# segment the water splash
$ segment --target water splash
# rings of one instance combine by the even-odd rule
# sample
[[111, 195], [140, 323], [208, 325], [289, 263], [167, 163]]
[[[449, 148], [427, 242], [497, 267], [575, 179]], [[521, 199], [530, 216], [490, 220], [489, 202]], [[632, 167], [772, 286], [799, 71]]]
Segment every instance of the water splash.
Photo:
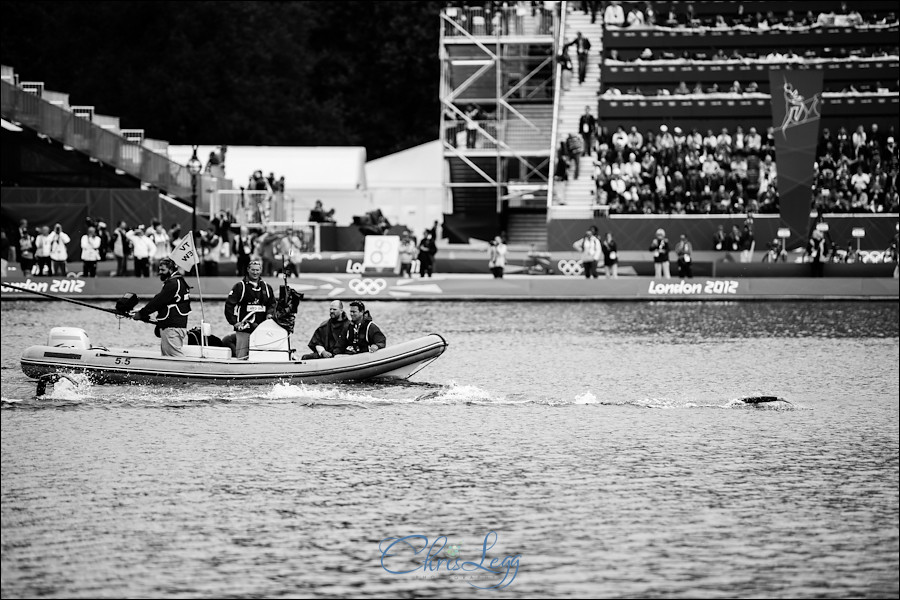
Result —
[[576, 405], [580, 405], [597, 404], [599, 403], [595, 395], [592, 392], [588, 391], [580, 395], [576, 396], [573, 403]]
[[53, 384], [51, 389], [41, 397], [42, 399], [59, 401], [78, 402], [83, 402], [89, 400], [92, 394], [93, 384], [88, 376], [82, 373], [63, 375]]
[[337, 404], [362, 405], [389, 404], [404, 403], [413, 401], [400, 398], [382, 398], [372, 394], [373, 390], [368, 390], [363, 386], [318, 385], [294, 384], [282, 382], [276, 384], [263, 396], [263, 400], [276, 401], [304, 401], [310, 404], [324, 404], [333, 405]]
[[421, 403], [453, 405], [467, 404], [476, 405], [501, 405], [524, 404], [530, 402], [496, 393], [474, 385], [463, 385], [452, 382], [449, 385], [417, 397], [416, 401]]

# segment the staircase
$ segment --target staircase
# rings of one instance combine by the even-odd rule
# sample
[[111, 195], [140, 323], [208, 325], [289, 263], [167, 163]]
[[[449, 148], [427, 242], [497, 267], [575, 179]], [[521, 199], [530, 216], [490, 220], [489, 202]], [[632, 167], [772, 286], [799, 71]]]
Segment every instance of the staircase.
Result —
[[546, 249], [547, 241], [547, 226], [545, 212], [511, 212], [508, 217], [507, 230], [509, 245], [521, 245], [525, 247], [533, 246], [541, 250]]
[[[566, 16], [566, 28], [564, 37], [567, 43], [575, 39], [577, 31], [592, 44], [584, 84], [578, 84], [578, 64], [574, 47], [568, 48], [573, 65], [573, 74], [569, 90], [561, 90], [559, 113], [559, 138], [564, 139], [571, 133], [577, 133], [579, 120], [587, 105], [591, 108], [591, 113], [597, 118], [597, 96], [600, 90], [600, 63], [602, 48], [602, 11], [598, 11], [596, 22], [592, 24], [589, 15], [574, 6], [578, 3], [568, 2], [570, 9]], [[568, 181], [559, 186], [559, 196], [568, 207], [584, 207], [587, 211], [594, 203], [593, 158], [586, 147], [579, 165], [579, 178], [574, 180], [574, 170], [570, 169]]]
[[137, 130], [122, 130], [119, 117], [96, 114], [93, 106], [70, 106], [68, 94], [46, 90], [42, 82], [20, 82], [12, 66], [3, 65], [1, 70], [2, 105], [0, 111], [5, 120], [24, 126], [63, 145], [66, 149], [81, 152], [93, 162], [101, 163], [133, 177], [149, 187], [155, 188], [187, 202], [197, 192], [198, 207], [209, 206], [208, 192], [212, 189], [229, 189], [233, 187], [229, 180], [215, 178], [203, 173], [199, 175], [195, 192], [187, 166], [175, 163], [164, 153], [169, 143], [134, 135]]

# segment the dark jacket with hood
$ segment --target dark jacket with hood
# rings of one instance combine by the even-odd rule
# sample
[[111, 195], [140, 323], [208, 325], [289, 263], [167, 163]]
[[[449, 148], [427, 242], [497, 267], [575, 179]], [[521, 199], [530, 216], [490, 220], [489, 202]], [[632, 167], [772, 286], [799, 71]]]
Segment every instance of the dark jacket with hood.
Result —
[[343, 310], [340, 318], [336, 323], [329, 318], [318, 326], [313, 335], [308, 345], [312, 352], [316, 352], [316, 345], [324, 346], [325, 350], [333, 354], [345, 354], [347, 332], [351, 325], [351, 321]]

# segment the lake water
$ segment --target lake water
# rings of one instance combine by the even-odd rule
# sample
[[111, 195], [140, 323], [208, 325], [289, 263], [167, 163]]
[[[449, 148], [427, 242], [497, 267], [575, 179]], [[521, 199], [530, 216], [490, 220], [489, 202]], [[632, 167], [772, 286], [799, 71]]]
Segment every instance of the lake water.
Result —
[[[897, 303], [374, 303], [369, 307], [391, 342], [438, 331], [451, 343], [444, 355], [406, 384], [219, 386], [102, 386], [62, 380], [41, 400], [17, 364], [25, 346], [45, 342], [49, 326], [81, 325], [97, 345], [157, 347], [150, 326], [68, 304], [7, 301], [2, 309], [2, 597], [479, 597], [490, 593], [502, 597], [896, 597], [898, 593], [898, 419], [900, 356]], [[303, 303], [298, 321], [302, 342], [327, 312], [326, 303]], [[227, 333], [220, 302], [206, 306], [216, 335]], [[773, 394], [787, 401], [749, 407], [738, 398]]]

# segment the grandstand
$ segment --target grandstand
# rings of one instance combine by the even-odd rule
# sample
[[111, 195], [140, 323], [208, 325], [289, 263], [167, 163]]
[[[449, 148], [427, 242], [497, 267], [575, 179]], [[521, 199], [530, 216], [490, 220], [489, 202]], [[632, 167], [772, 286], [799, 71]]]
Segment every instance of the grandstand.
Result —
[[[882, 239], [892, 236], [897, 210], [897, 147], [898, 105], [898, 23], [893, 2], [821, 2], [812, 7], [799, 3], [697, 1], [685, 3], [603, 2], [593, 24], [578, 2], [555, 2], [556, 11], [537, 10], [536, 3], [486, 4], [484, 8], [448, 7], [441, 13], [442, 119], [446, 182], [454, 208], [445, 220], [456, 240], [485, 239], [504, 231], [510, 242], [563, 249], [596, 218], [610, 217], [609, 227], [641, 247], [642, 221], [679, 223], [674, 229], [693, 232], [695, 243], [704, 246], [718, 224], [754, 213], [766, 236], [779, 227], [778, 153], [773, 130], [771, 70], [822, 71], [820, 139], [813, 182], [804, 189], [811, 213], [816, 207], [835, 219], [846, 218], [883, 232]], [[580, 177], [556, 178], [560, 142], [573, 132], [586, 101], [600, 121], [597, 141], [581, 160]], [[585, 82], [563, 90], [559, 56], [578, 31], [593, 43]], [[637, 132], [639, 144], [616, 145], [617, 129]], [[631, 152], [644, 167], [637, 177], [627, 174]], [[860, 168], [869, 178], [865, 187], [851, 185], [851, 178]], [[759, 146], [746, 147], [752, 128], [760, 135]], [[666, 170], [662, 183], [656, 188], [656, 172]], [[833, 145], [826, 150], [825, 135], [833, 135]], [[523, 123], [533, 135], [520, 135]], [[862, 142], [851, 135], [861, 128]], [[838, 233], [849, 236], [849, 223]], [[703, 144], [713, 131], [713, 145]]]

